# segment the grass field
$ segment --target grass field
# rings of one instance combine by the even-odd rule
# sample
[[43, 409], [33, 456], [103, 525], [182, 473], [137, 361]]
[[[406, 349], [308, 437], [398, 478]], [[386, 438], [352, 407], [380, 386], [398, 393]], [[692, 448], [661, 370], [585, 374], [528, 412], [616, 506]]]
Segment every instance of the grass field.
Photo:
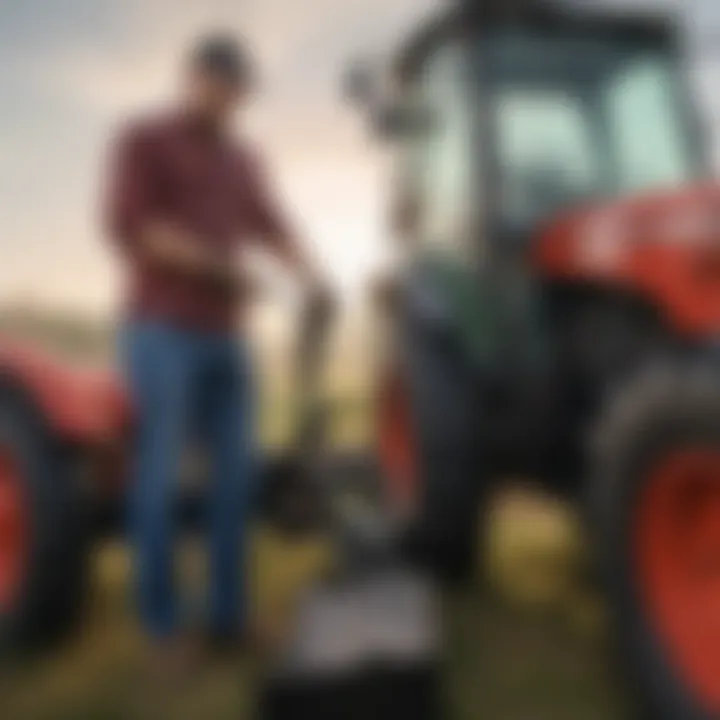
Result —
[[[608, 674], [605, 653], [606, 634], [600, 605], [582, 584], [582, 544], [572, 515], [559, 505], [521, 491], [508, 494], [499, 504], [492, 530], [491, 559], [492, 591], [472, 589], [446, 596], [444, 606], [447, 634], [445, 672], [450, 717], [459, 720], [616, 720], [623, 717], [622, 702]], [[0, 687], [0, 717], [4, 720], [165, 720], [240, 720], [251, 717], [254, 666], [250, 661], [208, 667], [184, 687], [158, 689], [143, 675], [143, 644], [128, 608], [129, 561], [122, 545], [106, 545], [96, 553], [97, 585], [85, 632], [55, 657], [26, 662], [7, 669]], [[255, 599], [259, 621], [280, 630], [290, 622], [294, 594], [331, 561], [331, 548], [320, 539], [289, 545], [262, 531], [255, 541]], [[186, 550], [186, 586], [198, 587], [197, 548]]]

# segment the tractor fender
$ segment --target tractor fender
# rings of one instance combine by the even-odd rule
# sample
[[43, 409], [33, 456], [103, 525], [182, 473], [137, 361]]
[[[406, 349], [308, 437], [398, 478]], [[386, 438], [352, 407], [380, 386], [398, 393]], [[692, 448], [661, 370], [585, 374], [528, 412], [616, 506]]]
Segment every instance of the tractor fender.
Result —
[[78, 369], [30, 345], [3, 340], [0, 344], [0, 378], [18, 388], [28, 396], [49, 426], [58, 437], [69, 442], [86, 445], [98, 445], [113, 444], [122, 440], [129, 426], [131, 419], [130, 405], [118, 379], [108, 372]]

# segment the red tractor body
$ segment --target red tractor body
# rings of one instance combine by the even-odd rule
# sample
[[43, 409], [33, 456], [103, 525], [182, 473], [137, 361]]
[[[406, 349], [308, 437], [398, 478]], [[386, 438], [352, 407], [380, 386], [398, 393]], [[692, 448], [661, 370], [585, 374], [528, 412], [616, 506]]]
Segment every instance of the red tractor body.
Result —
[[715, 338], [720, 332], [720, 188], [716, 182], [700, 186], [684, 188], [663, 193], [623, 199], [614, 204], [574, 211], [553, 222], [543, 231], [534, 247], [533, 261], [539, 273], [548, 280], [570, 285], [575, 284], [606, 291], [623, 292], [654, 308], [674, 333], [699, 340]]

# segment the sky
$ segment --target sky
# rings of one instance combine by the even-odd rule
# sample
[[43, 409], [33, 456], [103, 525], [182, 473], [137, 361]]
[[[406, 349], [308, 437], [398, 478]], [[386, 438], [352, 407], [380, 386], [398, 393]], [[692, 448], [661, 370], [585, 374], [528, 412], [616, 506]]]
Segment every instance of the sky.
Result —
[[[354, 58], [383, 54], [416, 22], [443, 4], [441, 0], [0, 0], [0, 302], [28, 301], [95, 314], [111, 313], [118, 296], [118, 277], [98, 223], [98, 189], [107, 145], [119, 120], [170, 101], [178, 83], [178, 63], [184, 49], [197, 33], [218, 28], [236, 31], [250, 40], [262, 67], [262, 92], [246, 120], [246, 130], [261, 143], [299, 230], [343, 293], [355, 293], [387, 254], [383, 228], [383, 155], [369, 138], [358, 114], [342, 100], [339, 88], [343, 69]], [[692, 37], [720, 28], [720, 3], [716, 0], [685, 0], [683, 4]], [[704, 104], [710, 105], [720, 83], [717, 60], [702, 61], [695, 74]], [[647, 0], [646, 5], [664, 4], [659, 0]]]

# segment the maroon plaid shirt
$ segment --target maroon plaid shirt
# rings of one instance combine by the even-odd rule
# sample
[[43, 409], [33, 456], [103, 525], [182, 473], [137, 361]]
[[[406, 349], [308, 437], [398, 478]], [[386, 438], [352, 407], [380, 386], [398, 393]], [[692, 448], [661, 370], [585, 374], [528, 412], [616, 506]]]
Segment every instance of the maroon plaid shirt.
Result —
[[239, 244], [255, 239], [268, 243], [281, 252], [289, 237], [284, 220], [272, 197], [259, 160], [250, 149], [223, 136], [210, 133], [179, 113], [173, 116], [133, 123], [123, 132], [116, 145], [111, 170], [107, 215], [108, 234], [121, 246], [127, 263], [128, 305], [131, 316], [147, 319], [158, 319], [194, 329], [229, 331], [232, 327], [240, 302], [237, 294], [192, 276], [148, 263], [136, 249], [139, 233], [147, 221], [159, 220], [171, 222], [196, 236], [223, 260], [230, 262]]

